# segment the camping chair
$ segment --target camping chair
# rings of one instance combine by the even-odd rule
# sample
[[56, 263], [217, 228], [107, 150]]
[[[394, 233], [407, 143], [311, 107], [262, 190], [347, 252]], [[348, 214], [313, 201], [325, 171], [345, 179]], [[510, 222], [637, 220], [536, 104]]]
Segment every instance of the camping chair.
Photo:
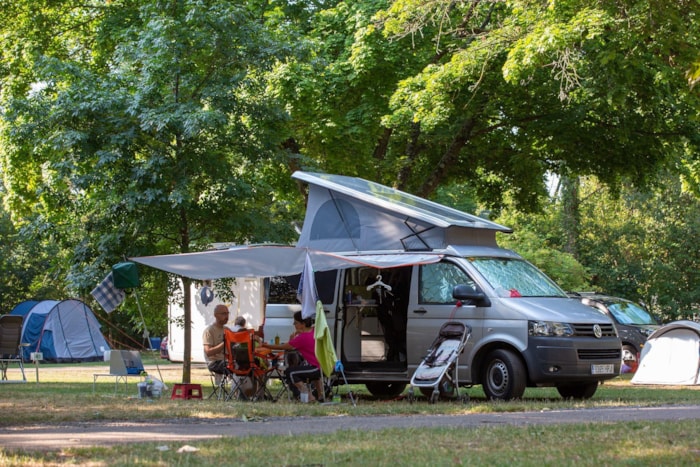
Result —
[[[0, 370], [2, 383], [15, 382], [27, 382], [23, 364], [23, 359], [21, 345], [21, 340], [23, 316], [4, 315], [0, 317]], [[10, 363], [18, 363], [22, 376], [22, 380], [8, 380], [7, 375], [8, 367]]]
[[228, 399], [231, 391], [229, 388], [229, 384], [231, 384], [231, 376], [227, 375], [223, 375], [220, 373], [215, 373], [210, 370], [209, 373], [209, 378], [211, 381], [211, 393], [208, 398], [209, 399], [224, 400]]
[[[258, 347], [254, 352], [255, 365], [258, 369], [256, 373], [259, 386], [256, 395], [257, 399], [276, 401], [287, 391], [284, 381], [284, 374], [281, 368], [281, 358], [285, 354], [276, 353], [265, 347]], [[272, 392], [270, 384], [273, 380], [278, 380], [283, 384], [276, 391], [274, 395]]]
[[212, 392], [209, 394], [208, 399], [227, 400], [230, 396], [230, 392], [229, 385], [232, 385], [232, 378], [230, 375], [226, 375], [209, 370], [209, 374], [212, 388]]
[[[328, 400], [332, 395], [331, 379], [325, 377], [322, 370], [318, 368], [318, 377], [307, 376], [303, 381], [307, 393], [312, 394], [315, 399], [321, 401]], [[306, 366], [308, 364], [297, 350], [293, 350], [285, 352], [285, 375], [283, 379], [289, 399], [295, 399], [299, 397], [299, 391], [292, 381], [288, 373], [291, 367]], [[316, 383], [320, 380], [323, 390], [323, 394], [317, 394]]]
[[226, 328], [224, 332], [225, 348], [225, 354], [228, 368], [234, 376], [231, 390], [226, 399], [236, 398], [240, 400], [249, 400], [254, 401], [268, 396], [272, 398], [265, 384], [265, 377], [266, 369], [254, 355], [254, 330], [232, 331]]
[[276, 380], [279, 382], [279, 386], [274, 393], [268, 388], [270, 398], [274, 401], [278, 401], [281, 397], [286, 395], [287, 399], [291, 400], [292, 391], [287, 380], [285, 373], [286, 352], [284, 353], [271, 353], [268, 360], [269, 366], [265, 375], [265, 381], [266, 383], [271, 380]]

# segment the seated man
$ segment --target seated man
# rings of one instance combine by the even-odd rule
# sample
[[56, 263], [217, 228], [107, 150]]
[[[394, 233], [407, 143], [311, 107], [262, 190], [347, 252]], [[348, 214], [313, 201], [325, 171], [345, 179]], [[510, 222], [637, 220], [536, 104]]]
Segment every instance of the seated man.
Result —
[[[315, 342], [313, 324], [311, 318], [303, 319], [300, 311], [294, 314], [294, 323], [295, 331], [290, 338], [289, 343], [275, 344], [268, 344], [263, 342], [262, 346], [274, 350], [297, 351], [304, 360], [298, 364], [289, 366], [285, 372], [286, 378], [291, 383], [291, 387], [294, 395], [298, 397], [302, 393], [306, 393], [306, 382], [313, 382], [316, 388], [316, 393], [320, 398], [324, 398], [323, 384], [322, 383], [320, 365], [315, 354]], [[309, 394], [309, 401], [314, 401], [317, 399], [311, 394]]]
[[224, 342], [224, 327], [227, 323], [229, 318], [229, 310], [225, 305], [220, 304], [215, 307], [214, 312], [215, 322], [208, 326], [204, 331], [202, 338], [205, 356], [209, 370], [216, 374], [229, 375], [230, 371], [228, 370], [224, 352], [225, 343]]

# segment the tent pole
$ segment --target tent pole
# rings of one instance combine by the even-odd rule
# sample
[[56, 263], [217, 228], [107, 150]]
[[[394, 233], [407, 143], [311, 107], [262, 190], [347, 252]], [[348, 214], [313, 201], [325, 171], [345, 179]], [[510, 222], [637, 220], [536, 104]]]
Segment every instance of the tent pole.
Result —
[[[136, 290], [134, 290], [133, 293], [142, 322], [142, 324], [144, 329], [143, 334], [143, 338], [147, 339], [148, 343], [148, 348], [153, 350], [149, 336], [150, 334], [147, 328], [140, 304]], [[161, 382], [164, 381], [159, 366], [157, 358], [155, 363], [158, 373]]]
[[138, 296], [135, 290], [134, 291], [134, 295], [139, 313], [142, 321], [143, 328], [143, 332], [142, 337], [148, 341], [148, 348], [150, 349], [152, 348], [149, 337], [150, 335], [145, 322], [144, 316], [143, 316], [139, 300], [138, 301]]

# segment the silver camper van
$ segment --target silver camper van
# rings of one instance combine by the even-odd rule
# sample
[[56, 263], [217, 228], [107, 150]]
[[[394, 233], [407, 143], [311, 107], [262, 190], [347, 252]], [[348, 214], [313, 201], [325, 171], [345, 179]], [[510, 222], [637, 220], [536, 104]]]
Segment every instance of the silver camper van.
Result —
[[[585, 398], [593, 397], [599, 382], [619, 375], [621, 345], [612, 323], [566, 295], [560, 288], [536, 268], [512, 252], [478, 248], [452, 248], [434, 253], [442, 258], [438, 262], [385, 269], [362, 267], [316, 273], [316, 285], [334, 341], [337, 355], [342, 363], [349, 383], [363, 383], [373, 395], [383, 397], [395, 396], [403, 391], [444, 322], [451, 319], [463, 321], [471, 326], [472, 334], [459, 361], [459, 381], [465, 385], [482, 385], [487, 398], [504, 400], [519, 398], [528, 386], [556, 386], [562, 397]], [[301, 306], [281, 302], [291, 302], [300, 276], [276, 277], [271, 283], [266, 315], [265, 336], [287, 338], [291, 327], [290, 315]]]
[[[600, 382], [619, 375], [621, 344], [612, 321], [570, 297], [542, 272], [514, 252], [497, 247], [495, 232], [510, 233], [510, 229], [480, 218], [365, 180], [333, 175], [296, 172], [293, 177], [308, 183], [310, 188], [305, 222], [298, 246], [343, 253], [348, 258], [356, 257], [359, 266], [315, 272], [316, 286], [335, 345], [349, 383], [364, 383], [373, 395], [390, 397], [403, 391], [445, 321], [453, 318], [468, 323], [473, 331], [459, 360], [459, 381], [465, 385], [481, 385], [487, 398], [505, 400], [521, 397], [526, 387], [554, 386], [564, 398], [591, 398]], [[290, 315], [300, 307], [295, 299], [299, 275], [271, 280], [266, 311], [265, 335], [287, 337], [291, 328]], [[376, 261], [374, 266], [360, 265], [371, 258]], [[391, 267], [376, 267], [383, 262]]]

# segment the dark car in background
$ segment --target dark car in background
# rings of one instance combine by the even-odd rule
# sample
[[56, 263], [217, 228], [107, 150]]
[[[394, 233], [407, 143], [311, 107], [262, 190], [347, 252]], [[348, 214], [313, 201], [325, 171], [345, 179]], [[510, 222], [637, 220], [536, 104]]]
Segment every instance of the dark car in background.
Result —
[[568, 294], [574, 298], [580, 299], [583, 304], [590, 306], [609, 316], [613, 320], [622, 343], [622, 353], [623, 367], [626, 366], [630, 372], [636, 371], [641, 350], [650, 334], [661, 326], [658, 321], [642, 305], [626, 299], [592, 292], [576, 292]]

